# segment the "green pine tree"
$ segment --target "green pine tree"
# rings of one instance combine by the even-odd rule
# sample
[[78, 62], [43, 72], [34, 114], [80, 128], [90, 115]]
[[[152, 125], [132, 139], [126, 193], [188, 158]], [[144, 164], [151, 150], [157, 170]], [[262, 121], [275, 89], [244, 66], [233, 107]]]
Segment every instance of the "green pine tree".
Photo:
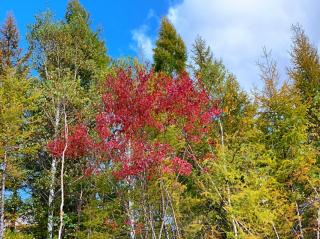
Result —
[[[265, 83], [262, 93], [257, 95], [257, 100], [260, 109], [258, 121], [259, 127], [263, 133], [262, 139], [265, 145], [266, 149], [270, 152], [273, 166], [271, 168], [270, 174], [276, 181], [289, 207], [287, 214], [295, 215], [287, 220], [292, 224], [291, 227], [297, 230], [289, 230], [283, 235], [311, 238], [314, 231], [312, 224], [316, 221], [316, 214], [314, 198], [317, 194], [313, 185], [317, 185], [316, 180], [320, 168], [316, 167], [316, 152], [314, 147], [308, 143], [308, 106], [302, 102], [300, 94], [295, 87], [285, 82], [279, 86], [279, 76], [275, 62], [267, 56], [266, 64], [261, 66], [263, 79]], [[295, 235], [290, 235], [293, 231]], [[313, 211], [312, 215], [309, 211]]]
[[191, 50], [193, 54], [192, 58], [193, 62], [193, 68], [195, 75], [196, 76], [200, 77], [202, 76], [201, 72], [210, 64], [212, 64], [213, 60], [213, 54], [209, 45], [208, 47], [205, 41], [202, 37], [198, 36], [192, 46], [192, 50]]
[[176, 31], [172, 23], [167, 19], [169, 18], [164, 17], [161, 22], [161, 25], [159, 33], [159, 37], [156, 43], [156, 47], [154, 50], [154, 66], [156, 71], [161, 71], [171, 75], [180, 73], [185, 70], [187, 57], [186, 47], [180, 35]]
[[[0, 234], [0, 238], [4, 238], [4, 219], [6, 216], [6, 222], [10, 223], [9, 227], [14, 233], [16, 229], [16, 222], [21, 215], [20, 208], [24, 205], [18, 192], [26, 182], [26, 169], [24, 166], [24, 161], [35, 153], [35, 145], [31, 142], [35, 132], [35, 121], [36, 117], [31, 113], [36, 109], [35, 102], [38, 96], [35, 90], [32, 79], [28, 77], [28, 69], [25, 64], [27, 57], [21, 55], [21, 48], [19, 48], [19, 34], [13, 17], [10, 14], [0, 30], [0, 129], [0, 153], [1, 173]], [[12, 192], [12, 195], [6, 199], [5, 192]]]

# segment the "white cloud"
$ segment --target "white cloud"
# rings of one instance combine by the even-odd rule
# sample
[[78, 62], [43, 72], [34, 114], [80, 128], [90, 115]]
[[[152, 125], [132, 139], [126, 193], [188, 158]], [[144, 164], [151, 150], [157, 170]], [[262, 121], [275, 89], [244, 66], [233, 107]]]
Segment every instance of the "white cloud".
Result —
[[137, 53], [140, 58], [145, 61], [152, 61], [153, 51], [153, 44], [152, 40], [147, 34], [147, 29], [146, 25], [144, 25], [139, 28], [132, 31], [132, 38], [135, 42], [135, 46], [132, 47]]
[[316, 46], [320, 44], [320, 29], [317, 24], [320, 17], [320, 2], [317, 0], [183, 0], [181, 3], [169, 8], [167, 15], [183, 38], [190, 50], [195, 38], [198, 34], [202, 36], [211, 47], [216, 57], [221, 58], [229, 70], [237, 76], [242, 86], [246, 89], [251, 89], [254, 84], [259, 86], [259, 73], [256, 64], [262, 53], [262, 46], [272, 50], [273, 56], [278, 62], [283, 77], [285, 69], [289, 62], [289, 52], [291, 45], [291, 28], [292, 24], [300, 23], [304, 28], [312, 41]]

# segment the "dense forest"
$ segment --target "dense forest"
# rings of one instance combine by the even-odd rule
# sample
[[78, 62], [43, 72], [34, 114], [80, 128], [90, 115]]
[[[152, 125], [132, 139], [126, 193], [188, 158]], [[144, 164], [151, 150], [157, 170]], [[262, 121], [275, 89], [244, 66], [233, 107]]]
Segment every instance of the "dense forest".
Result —
[[166, 17], [162, 19], [151, 64], [132, 58], [112, 59], [107, 53], [107, 47], [97, 31], [93, 31], [89, 14], [77, 0], [70, 0], [64, 18], [56, 20], [49, 11], [39, 14], [28, 28], [27, 49], [19, 47], [19, 33], [13, 16], [9, 14], [0, 27], [0, 218], [0, 239], [63, 238], [96, 239], [109, 238], [150, 239], [215, 238], [277, 238], [320, 239], [320, 67], [319, 54], [300, 25], [292, 26], [291, 62], [287, 69], [286, 80], [280, 79], [276, 62], [266, 49], [258, 65], [263, 87], [250, 93], [242, 90], [236, 78], [214, 54], [204, 39], [199, 35], [191, 49], [186, 49], [185, 43], [172, 24]]

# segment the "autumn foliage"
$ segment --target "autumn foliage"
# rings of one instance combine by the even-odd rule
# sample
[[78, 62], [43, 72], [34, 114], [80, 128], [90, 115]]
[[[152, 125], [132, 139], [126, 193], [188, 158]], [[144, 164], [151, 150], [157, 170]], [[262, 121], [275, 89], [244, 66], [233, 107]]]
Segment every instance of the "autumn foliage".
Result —
[[293, 35], [290, 53], [291, 61], [286, 75], [280, 74], [277, 64], [266, 49], [262, 59], [257, 59], [262, 83], [250, 93], [245, 91], [234, 75], [200, 35], [189, 50], [170, 19], [165, 17], [161, 21], [158, 37], [154, 42], [152, 67], [144, 62], [143, 54], [138, 58], [110, 58], [104, 41], [98, 31], [93, 30], [90, 15], [78, 0], [69, 0], [63, 18], [57, 19], [54, 12], [47, 11], [37, 15], [25, 34], [29, 44], [28, 48], [19, 48], [19, 34], [13, 16], [9, 15], [0, 30], [0, 238], [97, 239], [102, 238], [132, 239], [145, 238], [171, 239], [196, 238], [238, 239], [243, 238], [320, 238], [320, 56], [317, 46], [313, 45], [300, 25], [292, 26]]
[[[68, 141], [68, 147], [65, 155], [70, 158], [75, 158], [89, 153], [94, 150], [101, 155], [100, 160], [105, 161], [112, 161], [114, 166], [113, 171], [116, 178], [121, 179], [146, 173], [148, 175], [165, 172], [175, 173], [181, 175], [189, 175], [192, 168], [191, 164], [184, 159], [178, 157], [171, 144], [159, 140], [158, 136], [165, 133], [169, 127], [174, 126], [177, 130], [175, 136], [196, 143], [201, 141], [202, 135], [206, 133], [213, 118], [220, 114], [220, 110], [215, 107], [202, 89], [195, 84], [186, 73], [180, 75], [175, 78], [142, 69], [137, 68], [133, 69], [118, 69], [115, 74], [108, 75], [106, 81], [106, 92], [102, 97], [103, 109], [96, 117], [96, 131], [100, 137], [93, 141], [88, 135], [88, 129], [83, 125], [78, 125], [72, 128]], [[62, 138], [49, 142], [48, 147], [51, 154], [56, 157], [61, 156], [66, 141]]]
[[[89, 136], [88, 134], [88, 130], [86, 126], [82, 124], [78, 124], [71, 128], [70, 133], [68, 136], [67, 142], [67, 146], [66, 150], [65, 155], [68, 158], [79, 158], [84, 156], [90, 153], [91, 150], [94, 149], [94, 144], [92, 140]], [[64, 136], [49, 142], [47, 146], [48, 149], [51, 154], [55, 157], [61, 157], [66, 144], [66, 140], [65, 140]]]

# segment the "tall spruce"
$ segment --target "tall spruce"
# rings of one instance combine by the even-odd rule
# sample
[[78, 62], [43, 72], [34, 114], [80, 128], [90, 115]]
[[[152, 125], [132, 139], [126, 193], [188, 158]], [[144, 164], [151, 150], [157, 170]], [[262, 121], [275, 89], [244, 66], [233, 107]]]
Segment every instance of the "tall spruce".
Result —
[[[19, 34], [13, 16], [9, 15], [0, 30], [0, 129], [0, 148], [1, 170], [0, 221], [0, 239], [5, 238], [4, 230], [7, 228], [15, 229], [16, 222], [19, 217], [18, 207], [20, 207], [22, 202], [18, 191], [24, 184], [26, 172], [22, 162], [35, 150], [32, 143], [32, 138], [34, 131], [33, 123], [34, 117], [31, 112], [35, 109], [35, 100], [37, 95], [34, 88], [32, 81], [28, 76], [28, 70], [24, 64], [28, 56], [21, 55], [21, 49], [19, 46]], [[11, 207], [12, 211], [5, 210], [6, 197], [9, 202], [17, 201], [14, 203], [8, 203]], [[5, 193], [10, 191], [12, 195], [8, 197]]]
[[30, 54], [22, 55], [22, 50], [19, 46], [19, 34], [13, 15], [9, 14], [7, 17], [3, 25], [0, 30], [1, 37], [0, 42], [0, 58], [1, 56], [0, 65], [0, 72], [2, 72], [9, 68], [17, 70], [15, 73], [19, 73], [23, 74], [26, 69], [26, 62], [30, 56]]
[[[292, 67], [289, 71], [289, 75], [293, 81], [296, 90], [300, 97], [301, 102], [306, 108], [306, 113], [305, 117], [307, 121], [308, 143], [315, 147], [319, 153], [320, 147], [320, 70], [320, 61], [316, 46], [313, 46], [303, 29], [298, 25], [295, 26], [293, 26], [293, 44], [291, 52], [292, 63]], [[314, 234], [309, 232], [314, 231], [316, 235], [314, 235], [316, 238], [320, 238], [320, 200], [319, 194], [320, 190], [316, 185], [320, 185], [319, 179], [320, 171], [320, 155], [318, 152], [317, 157], [317, 162], [313, 168], [313, 178], [309, 179], [309, 185], [312, 189], [313, 194], [305, 193], [306, 201], [308, 204], [302, 211], [302, 225], [310, 230], [306, 237], [312, 236]]]
[[193, 54], [192, 57], [194, 69], [194, 72], [196, 76], [201, 77], [201, 74], [200, 74], [207, 66], [213, 62], [213, 54], [211, 50], [210, 46], [207, 45], [205, 41], [201, 36], [197, 36], [196, 40], [195, 41], [192, 46], [192, 50], [191, 50]]
[[19, 62], [20, 58], [21, 50], [18, 45], [19, 45], [19, 35], [14, 19], [12, 15], [8, 15], [3, 26], [2, 26], [0, 30], [1, 38], [0, 48], [1, 56], [1, 60], [0, 65], [2, 70], [4, 70], [4, 68], [11, 68], [16, 66]]
[[195, 77], [199, 82], [206, 90], [208, 95], [213, 100], [220, 101], [221, 104], [224, 97], [224, 93], [227, 89], [225, 87], [227, 81], [234, 81], [234, 77], [228, 73], [225, 67], [221, 61], [214, 58], [210, 47], [202, 37], [198, 36], [193, 44], [191, 52], [193, 53], [191, 57], [193, 61], [191, 67], [193, 73]]
[[[317, 185], [316, 180], [320, 168], [316, 167], [316, 152], [314, 147], [308, 143], [308, 109], [307, 105], [303, 103], [299, 94], [296, 88], [286, 82], [279, 86], [279, 76], [276, 63], [267, 56], [266, 64], [261, 65], [262, 75], [265, 85], [263, 92], [257, 96], [257, 101], [260, 109], [259, 113], [258, 124], [264, 136], [261, 138], [264, 142], [266, 149], [271, 152], [272, 160], [272, 165], [270, 173], [279, 185], [278, 187], [287, 203], [287, 216], [294, 215], [287, 218], [288, 226], [281, 229], [279, 234], [296, 236], [300, 238], [312, 238], [314, 233], [315, 229], [312, 225], [316, 220], [316, 206], [313, 201], [317, 194], [312, 185]], [[309, 211], [313, 211], [312, 215]]]
[[185, 70], [186, 65], [187, 55], [186, 47], [180, 35], [176, 31], [173, 25], [166, 16], [164, 17], [161, 22], [158, 40], [156, 42], [156, 47], [154, 50], [154, 66], [156, 71], [161, 71], [166, 73], [170, 75], [180, 73]]
[[290, 76], [293, 80], [296, 87], [301, 97], [302, 102], [307, 105], [308, 109], [309, 131], [309, 140], [315, 144], [320, 150], [320, 128], [319, 130], [320, 121], [320, 61], [317, 49], [313, 46], [308, 38], [302, 28], [298, 25], [293, 27], [293, 31], [294, 35], [293, 40], [293, 45], [291, 53], [292, 60], [293, 66], [289, 71]]
[[71, 61], [67, 63], [74, 69], [74, 73], [78, 75], [81, 81], [81, 86], [87, 88], [95, 84], [98, 79], [102, 76], [102, 72], [105, 73], [106, 68], [110, 60], [107, 54], [107, 50], [105, 46], [105, 43], [99, 36], [100, 31], [93, 31], [90, 26], [91, 22], [89, 14], [86, 10], [80, 3], [78, 0], [71, 0], [68, 4], [65, 16], [65, 23], [71, 37], [71, 40], [70, 44], [73, 49], [73, 54]]

